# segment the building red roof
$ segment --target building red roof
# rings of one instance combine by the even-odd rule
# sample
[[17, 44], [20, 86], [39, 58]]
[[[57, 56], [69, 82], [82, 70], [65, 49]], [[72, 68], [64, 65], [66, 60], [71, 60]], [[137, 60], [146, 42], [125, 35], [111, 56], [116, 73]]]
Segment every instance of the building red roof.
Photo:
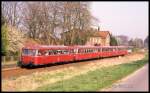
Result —
[[106, 38], [108, 34], [110, 35], [109, 31], [98, 31], [93, 35], [96, 36], [103, 38]]
[[100, 37], [105, 38], [106, 38], [108, 34], [110, 35], [109, 31], [100, 31], [99, 33]]

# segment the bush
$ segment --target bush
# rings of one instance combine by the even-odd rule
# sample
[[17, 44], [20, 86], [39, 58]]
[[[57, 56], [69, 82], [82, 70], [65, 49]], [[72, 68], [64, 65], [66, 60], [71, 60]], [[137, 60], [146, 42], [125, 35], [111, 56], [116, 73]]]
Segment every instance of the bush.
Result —
[[116, 38], [112, 36], [110, 36], [110, 46], [117, 46], [118, 44]]
[[2, 32], [2, 36], [0, 37], [2, 37], [2, 41], [1, 50], [2, 55], [6, 55], [8, 51], [8, 34], [7, 25], [5, 23], [4, 26], [3, 24], [1, 28]]

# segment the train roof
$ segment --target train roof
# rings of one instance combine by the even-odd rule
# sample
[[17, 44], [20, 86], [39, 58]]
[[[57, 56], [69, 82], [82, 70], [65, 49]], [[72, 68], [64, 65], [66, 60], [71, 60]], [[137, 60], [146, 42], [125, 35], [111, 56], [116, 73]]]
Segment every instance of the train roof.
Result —
[[127, 46], [71, 46], [57, 45], [40, 45], [36, 46], [31, 46], [23, 47], [23, 49], [68, 49], [81, 48], [127, 48]]
[[63, 46], [59, 45], [58, 46], [48, 45], [39, 45], [41, 46], [37, 45], [39, 46], [31, 46], [23, 47], [23, 49], [56, 49], [65, 48], [69, 48], [67, 46]]

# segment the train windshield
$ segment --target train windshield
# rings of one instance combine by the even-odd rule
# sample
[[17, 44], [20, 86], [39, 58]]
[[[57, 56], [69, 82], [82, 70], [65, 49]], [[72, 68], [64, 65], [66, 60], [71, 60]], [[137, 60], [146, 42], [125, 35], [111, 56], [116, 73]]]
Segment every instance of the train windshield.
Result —
[[37, 54], [37, 50], [33, 49], [23, 49], [22, 54], [23, 55], [36, 56]]

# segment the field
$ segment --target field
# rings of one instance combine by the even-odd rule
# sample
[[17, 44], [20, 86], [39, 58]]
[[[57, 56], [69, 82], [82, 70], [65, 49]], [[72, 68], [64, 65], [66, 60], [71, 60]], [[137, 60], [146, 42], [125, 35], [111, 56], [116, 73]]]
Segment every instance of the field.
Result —
[[83, 75], [77, 76], [68, 80], [60, 81], [52, 85], [50, 84], [40, 87], [36, 90], [41, 91], [95, 91], [110, 85], [116, 81], [126, 76], [142, 66], [146, 63], [147, 63], [147, 60], [138, 60], [140, 61], [136, 61], [132, 63], [127, 63], [114, 66], [108, 67], [103, 68], [94, 70], [95, 71], [90, 71], [87, 73]]

